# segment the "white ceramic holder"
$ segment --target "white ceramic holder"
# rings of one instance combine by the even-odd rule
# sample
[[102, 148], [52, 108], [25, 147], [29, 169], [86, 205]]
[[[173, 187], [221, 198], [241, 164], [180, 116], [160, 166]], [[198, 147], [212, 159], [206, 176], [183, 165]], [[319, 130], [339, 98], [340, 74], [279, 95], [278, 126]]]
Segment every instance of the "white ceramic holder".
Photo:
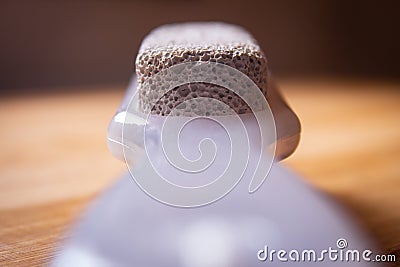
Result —
[[[273, 163], [267, 178], [255, 193], [249, 194], [249, 184], [251, 180], [251, 173], [245, 172], [239, 183], [224, 197], [208, 205], [190, 208], [177, 207], [160, 203], [144, 192], [134, 180], [130, 173], [123, 176], [106, 192], [95, 201], [72, 229], [71, 236], [53, 263], [53, 266], [159, 266], [190, 267], [282, 266], [365, 266], [373, 263], [362, 258], [358, 261], [347, 261], [343, 258], [348, 250], [358, 250], [361, 258], [365, 250], [371, 250], [373, 254], [378, 252], [370, 239], [348, 213], [329, 197], [306, 183], [303, 178], [299, 177], [277, 163]], [[277, 130], [277, 155], [282, 158], [290, 154], [297, 145], [300, 127], [297, 119], [280, 98], [278, 92], [274, 90], [270, 105], [275, 118]], [[126, 121], [126, 113], [129, 101], [136, 88], [134, 78], [120, 107], [110, 124], [108, 136], [109, 147], [113, 155], [124, 160], [122, 132]], [[198, 126], [192, 130], [192, 137], [206, 132], [207, 127]], [[324, 250], [337, 250], [338, 259], [332, 260]], [[310, 250], [316, 251], [316, 260], [302, 259], [302, 255], [307, 258]], [[249, 165], [255, 164], [252, 160], [257, 151], [250, 149]], [[257, 147], [257, 140], [249, 137], [250, 147]], [[300, 256], [297, 261], [290, 258], [289, 254], [296, 258], [296, 252], [291, 251], [298, 251]], [[182, 140], [184, 146], [189, 146], [192, 139]], [[186, 182], [175, 176], [175, 182]], [[255, 126], [250, 123], [246, 127], [250, 130]], [[219, 153], [229, 153], [222, 148]]]

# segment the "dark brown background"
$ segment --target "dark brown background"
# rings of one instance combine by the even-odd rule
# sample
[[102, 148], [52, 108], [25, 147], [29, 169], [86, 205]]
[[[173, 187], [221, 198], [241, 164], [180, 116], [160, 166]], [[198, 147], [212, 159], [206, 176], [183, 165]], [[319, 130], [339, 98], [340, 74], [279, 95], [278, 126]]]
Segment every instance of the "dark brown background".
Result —
[[234, 1], [230, 0], [154, 1], [131, 1], [18, 1], [0, 2], [0, 87], [1, 91], [20, 90], [24, 88], [38, 88], [61, 87], [88, 84], [105, 84], [126, 83], [134, 68], [134, 59], [142, 38], [154, 27], [165, 23], [198, 20], [219, 20], [242, 25], [251, 31], [269, 57], [271, 70], [279, 76], [301, 76], [322, 75], [359, 76], [371, 78], [384, 78], [397, 79], [400, 73], [399, 8], [395, 1], [318, 1], [314, 0], [300, 1]]

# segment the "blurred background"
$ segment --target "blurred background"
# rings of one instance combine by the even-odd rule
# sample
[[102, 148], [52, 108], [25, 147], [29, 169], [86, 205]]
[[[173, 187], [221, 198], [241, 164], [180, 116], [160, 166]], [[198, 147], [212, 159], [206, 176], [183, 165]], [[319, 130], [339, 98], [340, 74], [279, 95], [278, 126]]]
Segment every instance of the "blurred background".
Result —
[[0, 89], [4, 92], [39, 89], [81, 85], [126, 83], [134, 69], [134, 60], [142, 39], [151, 29], [161, 24], [186, 21], [220, 20], [244, 26], [254, 35], [269, 58], [271, 70], [277, 75], [285, 77], [319, 75], [398, 79], [400, 71], [399, 5], [397, 1], [363, 1], [307, 0], [303, 1], [289, 0], [280, 1], [194, 0], [174, 0], [88, 1], [1, 1], [0, 6]]

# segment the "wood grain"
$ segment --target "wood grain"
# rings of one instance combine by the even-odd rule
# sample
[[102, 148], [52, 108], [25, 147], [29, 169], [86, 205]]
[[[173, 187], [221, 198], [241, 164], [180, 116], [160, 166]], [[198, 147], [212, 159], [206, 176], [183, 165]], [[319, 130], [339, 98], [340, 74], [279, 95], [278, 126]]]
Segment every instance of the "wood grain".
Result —
[[[47, 265], [58, 251], [60, 242], [68, 237], [68, 227], [83, 211], [89, 202], [111, 184], [125, 169], [124, 164], [116, 160], [108, 153], [105, 142], [108, 123], [117, 108], [123, 93], [123, 87], [109, 87], [82, 93], [47, 94], [24, 96], [8, 96], [0, 99], [0, 122], [2, 126], [0, 135], [0, 266], [38, 266]], [[385, 253], [396, 253], [399, 260], [400, 240], [400, 126], [399, 122], [400, 106], [400, 85], [395, 83], [325, 80], [312, 81], [280, 81], [282, 91], [302, 122], [302, 137], [298, 150], [283, 163], [303, 175], [304, 179], [336, 198], [355, 214], [380, 244]]]

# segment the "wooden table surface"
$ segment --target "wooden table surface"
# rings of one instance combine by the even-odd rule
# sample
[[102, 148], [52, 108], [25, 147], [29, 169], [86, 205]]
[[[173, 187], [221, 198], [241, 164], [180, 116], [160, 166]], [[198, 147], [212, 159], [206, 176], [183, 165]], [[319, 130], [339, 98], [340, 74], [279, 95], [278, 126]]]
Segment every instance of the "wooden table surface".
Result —
[[[117, 108], [123, 92], [123, 87], [110, 87], [84, 88], [67, 93], [52, 93], [23, 96], [8, 96], [0, 98], [0, 266], [40, 266], [48, 264], [57, 252], [62, 241], [66, 236], [66, 230], [94, 197], [107, 188], [125, 169], [125, 165], [113, 158], [107, 150], [105, 141], [108, 123]], [[400, 83], [324, 80], [315, 80], [280, 81], [280, 86], [288, 101], [300, 118], [303, 127], [300, 145], [294, 155], [284, 161], [285, 165], [301, 174], [311, 183], [339, 200], [361, 221], [386, 253], [396, 253], [399, 265], [400, 234]]]

